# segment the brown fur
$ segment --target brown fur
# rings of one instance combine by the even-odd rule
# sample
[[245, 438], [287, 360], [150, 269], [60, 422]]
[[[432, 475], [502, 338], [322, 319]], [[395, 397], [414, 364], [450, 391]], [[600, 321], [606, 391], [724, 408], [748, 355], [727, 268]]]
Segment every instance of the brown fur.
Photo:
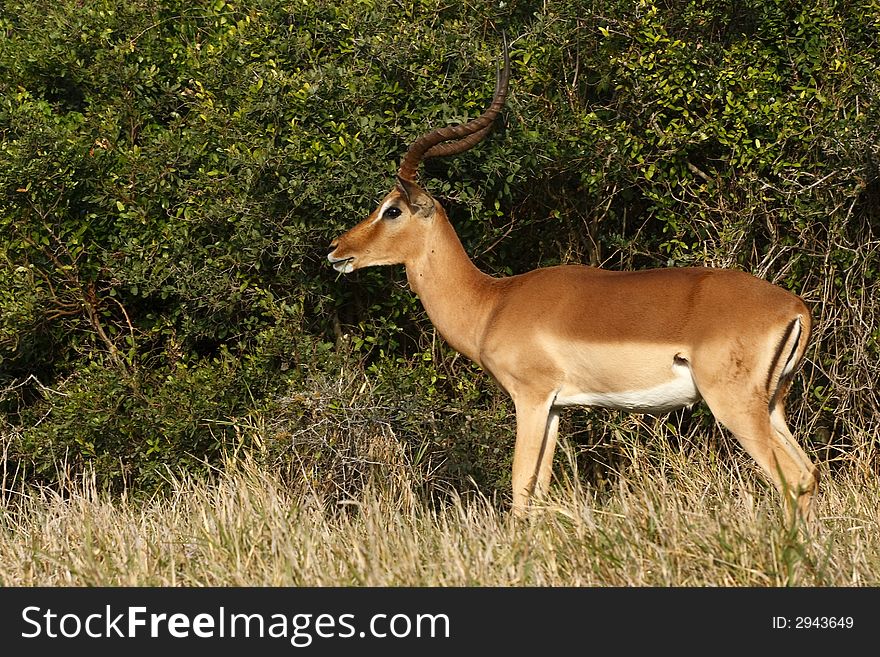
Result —
[[[786, 504], [807, 516], [818, 481], [818, 471], [791, 435], [784, 418], [784, 397], [794, 371], [803, 358], [811, 328], [810, 313], [800, 297], [744, 272], [709, 268], [678, 268], [618, 272], [577, 265], [541, 268], [516, 276], [495, 279], [479, 271], [467, 256], [442, 207], [413, 182], [402, 179], [374, 213], [336, 240], [328, 258], [341, 272], [381, 264], [404, 264], [411, 289], [418, 294], [433, 324], [450, 345], [488, 371], [515, 402], [517, 427], [512, 478], [514, 511], [525, 511], [531, 497], [547, 491], [557, 437], [559, 404], [582, 403], [634, 410], [663, 411], [703, 398], [719, 422], [728, 428], [782, 493]], [[398, 217], [380, 218], [379, 211], [392, 206], [401, 211]]]

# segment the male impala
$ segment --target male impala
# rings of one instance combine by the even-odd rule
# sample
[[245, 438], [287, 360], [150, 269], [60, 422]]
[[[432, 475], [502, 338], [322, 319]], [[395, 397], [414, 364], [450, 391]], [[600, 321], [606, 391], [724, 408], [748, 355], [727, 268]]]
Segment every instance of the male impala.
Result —
[[376, 265], [404, 264], [411, 289], [417, 294], [435, 327], [452, 347], [484, 368], [513, 399], [516, 411], [516, 437], [512, 476], [514, 512], [523, 513], [532, 497], [548, 491], [561, 407], [576, 405], [598, 406], [643, 413], [660, 413], [705, 401], [719, 422], [730, 430], [776, 485], [788, 507], [808, 516], [812, 496], [818, 485], [818, 471], [794, 439], [785, 422], [784, 398], [806, 350], [811, 328], [811, 315], [800, 297], [741, 271], [694, 267], [622, 272], [577, 265], [541, 268], [515, 276], [494, 279], [478, 270], [468, 257], [441, 205], [414, 181], [419, 164], [427, 158], [463, 152], [485, 137], [506, 101], [509, 66], [506, 48], [492, 103], [482, 115], [466, 124], [429, 131], [412, 144], [399, 167], [396, 187], [370, 216], [334, 241], [328, 259], [339, 273]]

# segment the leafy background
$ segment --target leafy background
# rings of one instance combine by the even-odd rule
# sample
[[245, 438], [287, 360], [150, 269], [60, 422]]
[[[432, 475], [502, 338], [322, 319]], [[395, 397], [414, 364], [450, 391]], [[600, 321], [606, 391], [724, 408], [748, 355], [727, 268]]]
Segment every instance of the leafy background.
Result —
[[[246, 456], [334, 496], [347, 496], [394, 465], [419, 469], [424, 497], [442, 500], [445, 491], [479, 489], [507, 494], [513, 428], [512, 406], [479, 370], [451, 351], [435, 333], [399, 267], [376, 268], [341, 279], [324, 260], [331, 239], [367, 215], [389, 188], [406, 144], [429, 128], [474, 117], [491, 98], [502, 32], [511, 40], [512, 90], [502, 124], [487, 141], [462, 156], [427, 162], [421, 180], [443, 204], [478, 267], [497, 276], [567, 261], [621, 269], [709, 264], [748, 270], [803, 296], [817, 323], [805, 365], [790, 395], [791, 424], [813, 459], [832, 472], [854, 454], [877, 474], [880, 233], [880, 4], [875, 0], [574, 1], [517, 2], [352, 0], [156, 1], [0, 0], [0, 429], [4, 436], [4, 480], [52, 484], [63, 473], [91, 473], [103, 489], [150, 493], [166, 483], [170, 472], [210, 472]], [[584, 475], [601, 488], [613, 468], [621, 436], [643, 436], [660, 426], [686, 451], [728, 443], [705, 409], [652, 419], [603, 411], [566, 411], [562, 431], [573, 443]]]

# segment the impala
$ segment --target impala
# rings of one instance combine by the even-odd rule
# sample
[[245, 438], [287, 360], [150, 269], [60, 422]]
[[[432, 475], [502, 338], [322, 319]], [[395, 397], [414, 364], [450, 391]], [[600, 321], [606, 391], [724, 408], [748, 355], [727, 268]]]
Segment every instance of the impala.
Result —
[[784, 399], [807, 347], [811, 329], [811, 314], [799, 296], [744, 272], [704, 267], [614, 271], [580, 265], [546, 267], [500, 279], [482, 273], [470, 260], [439, 202], [416, 183], [416, 171], [424, 159], [463, 152], [485, 138], [505, 103], [510, 72], [506, 43], [493, 100], [482, 115], [462, 125], [443, 127], [424, 134], [410, 146], [399, 168], [396, 185], [374, 212], [331, 244], [328, 260], [342, 274], [370, 266], [404, 264], [409, 285], [418, 296], [437, 331], [456, 350], [478, 364], [513, 398], [516, 414], [516, 435], [512, 474], [513, 511], [520, 516], [549, 486], [561, 408], [574, 405], [596, 406], [642, 413], [658, 414], [705, 401], [718, 422], [730, 430], [779, 490], [788, 510], [808, 516], [819, 473], [785, 424]]

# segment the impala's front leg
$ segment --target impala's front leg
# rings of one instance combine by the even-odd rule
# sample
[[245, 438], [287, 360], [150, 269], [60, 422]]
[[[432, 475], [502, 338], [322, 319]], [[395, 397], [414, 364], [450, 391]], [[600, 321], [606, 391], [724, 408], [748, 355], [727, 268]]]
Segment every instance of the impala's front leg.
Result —
[[513, 509], [515, 515], [522, 517], [527, 511], [531, 498], [538, 498], [547, 493], [552, 470], [552, 464], [557, 438], [559, 415], [551, 406], [552, 398], [539, 401], [521, 399], [516, 401], [516, 439], [512, 471]]

